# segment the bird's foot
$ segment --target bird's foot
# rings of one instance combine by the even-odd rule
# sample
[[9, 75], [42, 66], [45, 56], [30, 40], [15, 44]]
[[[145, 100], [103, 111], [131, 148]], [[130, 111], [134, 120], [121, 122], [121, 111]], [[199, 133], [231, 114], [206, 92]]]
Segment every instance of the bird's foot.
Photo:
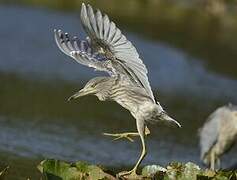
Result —
[[107, 136], [111, 136], [115, 138], [112, 140], [116, 140], [124, 138], [130, 141], [130, 142], [134, 142], [134, 140], [130, 137], [135, 136], [138, 134], [136, 133], [129, 132], [127, 133], [117, 133], [113, 134], [109, 133], [103, 133], [103, 135]]
[[133, 169], [129, 171], [123, 171], [119, 173], [116, 175], [118, 179], [119, 178], [123, 178], [131, 180], [135, 179], [133, 180], [138, 180], [142, 179], [142, 176], [137, 174], [136, 171], [136, 169]]
[[[139, 136], [139, 133], [137, 132], [126, 132], [124, 133], [114, 133], [116, 134], [110, 133], [103, 133], [103, 135], [115, 137], [114, 140], [116, 140], [124, 138], [130, 141], [130, 142], [134, 142], [134, 139], [133, 141], [132, 137]], [[150, 133], [150, 131], [146, 126], [145, 128], [145, 134], [147, 137]]]

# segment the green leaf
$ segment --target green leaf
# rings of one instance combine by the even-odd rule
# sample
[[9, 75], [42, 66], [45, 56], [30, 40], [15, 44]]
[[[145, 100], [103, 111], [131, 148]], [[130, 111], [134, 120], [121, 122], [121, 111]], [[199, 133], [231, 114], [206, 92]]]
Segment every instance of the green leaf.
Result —
[[71, 165], [66, 163], [62, 161], [56, 160], [43, 160], [38, 167], [38, 168], [42, 174], [43, 173], [45, 179], [56, 179], [71, 180], [75, 180], [81, 178], [82, 174], [81, 172], [77, 171], [77, 168], [72, 166]]
[[180, 179], [185, 180], [196, 179], [198, 174], [202, 173], [201, 172], [201, 171], [200, 167], [193, 163], [189, 162], [186, 164], [185, 165], [184, 170], [181, 175]]
[[38, 168], [43, 175], [43, 179], [48, 180], [79, 180], [77, 179], [84, 180], [90, 179], [97, 180], [103, 180], [107, 179], [111, 180], [115, 179], [113, 176], [106, 173], [100, 168], [97, 166], [82, 162], [72, 163], [67, 163], [62, 161], [56, 160], [51, 160], [53, 159], [49, 160], [46, 160], [42, 161], [38, 167]]
[[167, 170], [165, 178], [165, 179], [169, 180], [167, 179], [176, 179], [174, 180], [178, 179], [178, 178], [181, 174], [181, 173], [184, 169], [184, 167], [182, 163], [176, 162], [172, 162], [174, 163], [170, 163], [167, 167]]
[[223, 171], [218, 171], [214, 177], [215, 180], [236, 180], [237, 179], [236, 174], [237, 172], [231, 171], [225, 171], [221, 170]]
[[[142, 170], [142, 175], [140, 179], [149, 180], [153, 179], [158, 180], [236, 180], [236, 171], [214, 171], [206, 169], [202, 169], [197, 165], [191, 162], [185, 163], [187, 164], [176, 162], [171, 163], [165, 168], [158, 165], [151, 165], [145, 166]], [[68, 163], [63, 161], [55, 160], [43, 160], [38, 167], [38, 168], [43, 175], [43, 179], [48, 180], [79, 180], [77, 179], [84, 180], [116, 180], [115, 177], [105, 172], [105, 170], [101, 167], [84, 162]]]

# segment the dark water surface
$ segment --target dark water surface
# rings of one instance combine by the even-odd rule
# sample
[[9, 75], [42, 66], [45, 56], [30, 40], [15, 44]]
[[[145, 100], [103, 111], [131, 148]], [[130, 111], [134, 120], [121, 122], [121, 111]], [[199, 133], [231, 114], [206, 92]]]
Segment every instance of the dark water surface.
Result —
[[[58, 28], [81, 37], [85, 35], [83, 31], [77, 14], [63, 13], [38, 9], [9, 6], [0, 6], [0, 35], [1, 39], [0, 48], [0, 138], [0, 168], [10, 163], [14, 177], [39, 177], [36, 166], [43, 158], [54, 158], [72, 161], [83, 160], [113, 167], [130, 166], [136, 161], [140, 151], [140, 142], [112, 141], [107, 137], [101, 136], [102, 132], [118, 132], [135, 130], [135, 121], [128, 112], [113, 102], [100, 102], [94, 97], [85, 97], [75, 102], [66, 102], [67, 98], [82, 87], [90, 78], [100, 74], [88, 68], [78, 64], [60, 52], [53, 39], [53, 29]], [[169, 128], [157, 125], [150, 126], [152, 135], [147, 139], [148, 149], [148, 154], [142, 164], [158, 164], [165, 165], [172, 161], [192, 161], [200, 164], [197, 132], [208, 115], [218, 107], [229, 102], [237, 104], [237, 80], [213, 72], [206, 67], [204, 61], [191, 56], [183, 51], [172, 48], [167, 44], [147, 40], [140, 36], [123, 30], [127, 37], [137, 48], [149, 71], [149, 77], [155, 95], [168, 112], [184, 125], [182, 129]], [[236, 148], [223, 158], [223, 167], [227, 167], [237, 162]], [[223, 61], [223, 69], [226, 63]]]

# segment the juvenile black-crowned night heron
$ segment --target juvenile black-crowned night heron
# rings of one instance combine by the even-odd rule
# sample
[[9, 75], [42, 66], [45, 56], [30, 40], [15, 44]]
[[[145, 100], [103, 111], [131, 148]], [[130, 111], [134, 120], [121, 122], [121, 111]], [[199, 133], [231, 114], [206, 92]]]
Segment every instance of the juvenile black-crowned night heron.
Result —
[[200, 138], [201, 158], [201, 159], [206, 165], [210, 165], [211, 169], [215, 170], [215, 162], [217, 162], [219, 167], [220, 166], [220, 162], [219, 157], [231, 148], [234, 143], [237, 139], [237, 106], [235, 106], [230, 104], [219, 108], [210, 115], [205, 123], [199, 133]]
[[68, 33], [64, 33], [60, 30], [55, 30], [55, 39], [58, 46], [66, 55], [70, 56], [78, 62], [84, 65], [95, 68], [97, 70], [106, 72], [111, 76], [105, 77], [97, 77], [90, 80], [86, 86], [68, 99], [76, 98], [87, 95], [96, 95], [101, 101], [110, 100], [115, 101], [125, 108], [130, 111], [133, 116], [136, 120], [137, 132], [112, 134], [106, 133], [104, 134], [107, 135], [117, 137], [116, 139], [124, 137], [130, 140], [132, 136], [140, 136], [142, 144], [142, 152], [134, 168], [130, 171], [119, 173], [119, 176], [133, 177], [137, 176], [136, 172], [138, 167], [146, 153], [146, 149], [144, 136], [149, 133], [149, 129], [145, 126], [149, 122], [153, 122], [164, 121], [173, 123], [180, 127], [180, 124], [169, 116], [163, 109], [158, 102], [155, 101], [147, 76], [147, 70], [139, 56], [134, 46], [126, 38], [116, 26], [114, 22], [110, 21], [107, 15], [102, 13], [98, 10], [94, 11], [90, 5], [82, 4], [81, 13], [81, 19], [82, 25], [88, 36], [85, 40], [81, 40], [76, 37], [71, 37]]

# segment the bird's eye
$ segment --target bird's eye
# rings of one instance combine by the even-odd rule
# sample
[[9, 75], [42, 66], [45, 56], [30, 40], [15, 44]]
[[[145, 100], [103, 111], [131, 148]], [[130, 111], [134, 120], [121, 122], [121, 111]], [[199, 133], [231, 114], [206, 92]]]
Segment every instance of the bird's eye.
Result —
[[93, 88], [97, 85], [95, 83], [90, 86]]

